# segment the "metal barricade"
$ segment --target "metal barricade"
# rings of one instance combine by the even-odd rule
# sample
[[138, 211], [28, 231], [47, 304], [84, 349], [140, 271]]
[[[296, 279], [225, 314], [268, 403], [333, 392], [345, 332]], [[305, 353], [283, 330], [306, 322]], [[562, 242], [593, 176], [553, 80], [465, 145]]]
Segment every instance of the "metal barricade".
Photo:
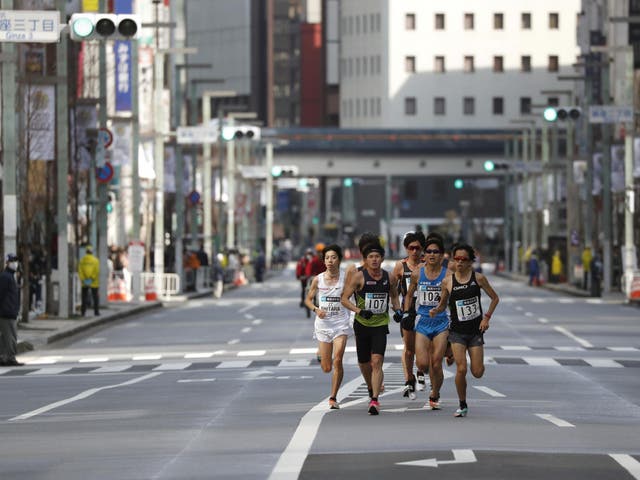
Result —
[[145, 292], [148, 291], [148, 286], [152, 284], [155, 294], [160, 297], [167, 297], [178, 294], [180, 291], [180, 279], [178, 274], [172, 273], [165, 273], [143, 272], [140, 275], [140, 283], [141, 291]]

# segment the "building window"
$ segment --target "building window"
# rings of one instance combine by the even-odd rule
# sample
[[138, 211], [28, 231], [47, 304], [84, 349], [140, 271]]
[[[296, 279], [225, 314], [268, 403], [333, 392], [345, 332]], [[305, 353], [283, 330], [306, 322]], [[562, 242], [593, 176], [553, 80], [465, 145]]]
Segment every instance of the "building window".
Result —
[[365, 117], [368, 116], [368, 103], [366, 98], [363, 98], [362, 101], [363, 116]]
[[551, 72], [558, 72], [559, 68], [559, 57], [556, 55], [550, 55], [548, 58], [548, 71]]
[[348, 17], [348, 34], [351, 35], [353, 34], [353, 17], [349, 16], [351, 17]]
[[363, 15], [362, 20], [363, 33], [366, 34], [368, 30], [367, 17], [366, 15]]
[[367, 66], [368, 68], [367, 62], [367, 58], [366, 56], [362, 58], [362, 63], [363, 75], [367, 76]]
[[445, 115], [446, 109], [445, 98], [443, 97], [435, 97], [434, 100], [434, 114], [437, 115]]
[[531, 112], [531, 98], [529, 97], [520, 97], [520, 113], [521, 115], [530, 114]]
[[359, 35], [360, 33], [360, 16], [356, 16], [355, 19], [355, 31], [356, 35]]
[[503, 115], [504, 113], [504, 101], [503, 97], [493, 97], [492, 102], [492, 110], [494, 115]]
[[464, 72], [467, 73], [473, 73], [475, 70], [474, 61], [474, 57], [472, 56], [465, 56], [464, 59]]
[[350, 58], [348, 60], [348, 76], [351, 77], [353, 76], [353, 60], [354, 59]]
[[371, 13], [373, 14], [370, 14], [370, 29], [372, 33], [375, 31], [375, 14]]
[[405, 59], [405, 72], [410, 73], [415, 73], [416, 69], [416, 60], [415, 56], [406, 56]]
[[504, 72], [503, 57], [504, 56], [494, 56], [493, 61], [493, 71], [496, 72]]
[[504, 15], [501, 13], [494, 13], [494, 18], [493, 23], [494, 25], [494, 29], [498, 30], [502, 30], [504, 27]]
[[382, 56], [378, 55], [376, 57], [376, 73], [379, 74], [381, 73], [381, 57]]
[[[380, 32], [381, 28], [381, 17], [380, 13], [377, 13], [376, 16], [376, 31], [379, 32]], [[414, 20], [414, 26], [415, 24], [415, 18]]]
[[526, 55], [521, 57], [521, 71], [524, 72], [531, 72], [531, 56]]
[[416, 15], [413, 13], [407, 13], [405, 16], [405, 29], [408, 30], [415, 30], [416, 28]]
[[375, 101], [373, 97], [371, 97], [369, 101], [371, 116], [375, 116]]
[[434, 72], [440, 73], [444, 73], [445, 71], [445, 57], [443, 56], [436, 56], [434, 60]]
[[376, 100], [376, 112], [377, 116], [380, 116], [381, 114], [381, 98], [378, 97]]
[[445, 15], [442, 13], [436, 13], [435, 16], [435, 24], [434, 28], [437, 30], [444, 30], [445, 28]]
[[463, 100], [463, 114], [466, 115], [474, 115], [475, 113], [475, 99], [472, 97], [464, 97]]
[[405, 100], [405, 115], [416, 115], [417, 111], [416, 97], [406, 97]]
[[370, 70], [370, 71], [373, 76], [376, 72], [375, 69], [375, 57], [372, 55], [369, 60]]
[[360, 100], [358, 97], [356, 100], [356, 109], [355, 113], [356, 117], [360, 117], [360, 104], [361, 106]]
[[360, 57], [357, 57], [355, 61], [355, 72], [356, 76], [360, 76], [360, 66], [361, 62]]
[[549, 29], [559, 29], [559, 13], [549, 13]]
[[532, 29], [531, 28], [531, 13], [522, 13], [521, 16], [521, 29], [526, 30]]
[[548, 97], [547, 101], [547, 105], [552, 106], [559, 106], [559, 98], [557, 97]]
[[474, 28], [474, 14], [472, 13], [465, 13], [464, 16], [464, 29], [467, 30], [473, 30]]

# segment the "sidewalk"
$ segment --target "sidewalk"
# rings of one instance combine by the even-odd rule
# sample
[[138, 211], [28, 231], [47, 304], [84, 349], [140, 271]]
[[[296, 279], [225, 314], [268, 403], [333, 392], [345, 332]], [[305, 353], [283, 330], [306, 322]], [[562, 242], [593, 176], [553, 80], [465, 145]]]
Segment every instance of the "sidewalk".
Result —
[[87, 312], [87, 316], [83, 317], [78, 316], [66, 319], [56, 318], [30, 318], [28, 323], [21, 322], [18, 327], [18, 354], [41, 348], [46, 345], [97, 326], [162, 307], [163, 303], [183, 302], [193, 298], [212, 296], [212, 289], [206, 289], [198, 292], [190, 292], [174, 296], [169, 299], [162, 301], [119, 302], [109, 302], [105, 305], [101, 305], [101, 311], [100, 316], [93, 316], [92, 311]]
[[[560, 283], [554, 284], [546, 282], [541, 286], [537, 287], [530, 286], [530, 288], [542, 288], [564, 294], [573, 296], [589, 298], [599, 298], [608, 303], [617, 303], [624, 304], [629, 303], [625, 295], [619, 291], [614, 291], [607, 293], [603, 292], [601, 297], [592, 297], [588, 291], [578, 288], [573, 285], [566, 283]], [[495, 274], [495, 275], [528, 285], [529, 277], [525, 275], [521, 274], [503, 271]]]

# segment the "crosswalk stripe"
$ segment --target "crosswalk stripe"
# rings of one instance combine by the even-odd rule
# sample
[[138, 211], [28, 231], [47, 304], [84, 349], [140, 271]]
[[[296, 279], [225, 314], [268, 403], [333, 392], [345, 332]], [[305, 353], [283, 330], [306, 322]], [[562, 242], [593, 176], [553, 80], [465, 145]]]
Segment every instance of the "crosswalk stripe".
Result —
[[217, 368], [242, 368], [247, 367], [251, 364], [251, 360], [238, 360], [234, 361], [224, 361], [219, 364]]
[[128, 364], [125, 364], [121, 365], [111, 365], [103, 366], [91, 371], [91, 373], [114, 373], [121, 372], [128, 369], [131, 366]]
[[62, 373], [66, 371], [71, 369], [71, 367], [45, 367], [32, 372], [30, 372], [26, 375], [50, 375]]
[[622, 365], [611, 359], [599, 358], [584, 358], [583, 360], [588, 363], [593, 367], [604, 368], [624, 368]]
[[309, 360], [301, 360], [303, 359], [295, 360], [284, 359], [277, 365], [280, 367], [300, 367], [307, 366], [311, 363], [310, 362]]
[[155, 371], [182, 370], [187, 368], [193, 363], [189, 362], [177, 362], [173, 363], [164, 363], [152, 369]]
[[546, 357], [522, 357], [529, 365], [534, 366], [559, 366], [558, 362], [552, 358]]

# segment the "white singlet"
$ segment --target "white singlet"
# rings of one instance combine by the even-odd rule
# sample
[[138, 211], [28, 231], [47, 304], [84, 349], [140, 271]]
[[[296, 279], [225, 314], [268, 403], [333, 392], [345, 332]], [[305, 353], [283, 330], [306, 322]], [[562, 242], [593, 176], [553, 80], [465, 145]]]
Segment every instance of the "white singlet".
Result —
[[325, 284], [325, 276], [328, 272], [318, 275], [317, 292], [318, 307], [327, 312], [324, 319], [316, 315], [314, 327], [314, 339], [327, 343], [331, 343], [337, 336], [344, 335], [351, 336], [353, 332], [350, 319], [350, 311], [343, 307], [340, 301], [344, 287], [345, 273], [341, 269], [337, 284], [329, 286]]

